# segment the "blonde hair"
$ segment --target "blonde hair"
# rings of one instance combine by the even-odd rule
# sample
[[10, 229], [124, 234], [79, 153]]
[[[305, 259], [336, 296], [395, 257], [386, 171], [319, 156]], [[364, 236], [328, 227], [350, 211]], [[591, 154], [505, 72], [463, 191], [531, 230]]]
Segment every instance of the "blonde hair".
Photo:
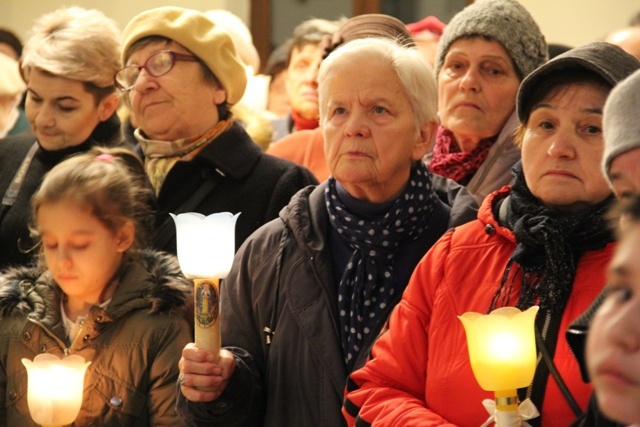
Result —
[[115, 21], [109, 18], [99, 11], [94, 9], [89, 10], [78, 7], [60, 8], [37, 19], [24, 46], [21, 64], [23, 78], [28, 82], [31, 69], [36, 68], [52, 75], [80, 81], [99, 89], [109, 88], [115, 93], [114, 74], [119, 70], [120, 40], [120, 32]]

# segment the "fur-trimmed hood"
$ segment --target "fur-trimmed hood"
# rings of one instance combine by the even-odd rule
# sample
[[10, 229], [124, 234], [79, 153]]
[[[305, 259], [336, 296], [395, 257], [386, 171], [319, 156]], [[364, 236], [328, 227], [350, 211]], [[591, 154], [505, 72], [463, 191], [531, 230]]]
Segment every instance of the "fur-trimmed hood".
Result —
[[[107, 310], [111, 316], [117, 318], [133, 308], [148, 307], [150, 313], [164, 312], [170, 310], [187, 311], [190, 307], [193, 283], [184, 277], [175, 256], [166, 253], [148, 250], [134, 252], [123, 270], [120, 283]], [[49, 272], [45, 271], [38, 267], [21, 267], [6, 269], [0, 276], [0, 319], [19, 314], [33, 318], [44, 319], [58, 312], [59, 302], [62, 295], [60, 288], [54, 282]]]

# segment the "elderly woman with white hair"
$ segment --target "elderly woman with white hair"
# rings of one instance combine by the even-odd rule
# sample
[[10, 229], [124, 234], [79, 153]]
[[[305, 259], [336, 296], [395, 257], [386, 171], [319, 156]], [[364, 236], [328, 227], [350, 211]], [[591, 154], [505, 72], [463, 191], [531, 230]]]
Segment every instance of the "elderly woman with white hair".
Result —
[[[340, 412], [346, 375], [362, 363], [372, 339], [378, 334], [391, 308], [397, 303], [418, 260], [452, 224], [451, 207], [438, 197], [428, 169], [421, 161], [437, 128], [435, 77], [416, 49], [404, 47], [389, 39], [369, 38], [345, 43], [323, 61], [319, 72], [320, 120], [331, 177], [320, 185], [300, 190], [278, 218], [257, 230], [238, 252], [221, 292], [222, 348], [218, 364], [212, 362], [216, 356], [189, 343], [183, 352], [178, 410], [188, 425], [282, 426], [287, 425], [342, 426], [345, 422]], [[200, 387], [213, 387], [213, 391], [203, 391]]]
[[33, 135], [17, 135], [3, 140], [0, 161], [0, 192], [2, 199], [0, 214], [0, 267], [28, 264], [32, 258], [28, 250], [34, 246], [29, 236], [28, 223], [30, 219], [30, 198], [40, 184], [45, 173], [67, 157], [88, 150], [95, 145], [108, 146], [120, 145], [122, 139], [119, 120], [115, 112], [120, 101], [112, 77], [118, 69], [119, 41], [120, 34], [116, 23], [97, 10], [87, 10], [77, 7], [59, 9], [42, 16], [37, 20], [25, 45], [20, 62], [22, 75], [27, 84], [25, 110]]

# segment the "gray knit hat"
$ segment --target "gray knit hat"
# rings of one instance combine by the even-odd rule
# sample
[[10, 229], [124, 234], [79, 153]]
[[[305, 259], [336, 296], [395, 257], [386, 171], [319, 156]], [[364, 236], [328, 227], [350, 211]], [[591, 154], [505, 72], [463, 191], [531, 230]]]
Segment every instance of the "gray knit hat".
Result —
[[435, 67], [435, 74], [437, 78], [447, 52], [453, 43], [458, 39], [476, 36], [486, 37], [497, 41], [503, 46], [512, 59], [519, 77], [523, 78], [548, 59], [548, 48], [544, 37], [539, 27], [530, 14], [521, 4], [514, 0], [477, 0], [455, 15], [447, 26], [439, 42]]
[[640, 112], [640, 70], [638, 70], [617, 85], [610, 93], [605, 104], [603, 122], [605, 145], [603, 160], [603, 168], [607, 177], [611, 162], [618, 155], [635, 148], [640, 148], [640, 121], [637, 116]]

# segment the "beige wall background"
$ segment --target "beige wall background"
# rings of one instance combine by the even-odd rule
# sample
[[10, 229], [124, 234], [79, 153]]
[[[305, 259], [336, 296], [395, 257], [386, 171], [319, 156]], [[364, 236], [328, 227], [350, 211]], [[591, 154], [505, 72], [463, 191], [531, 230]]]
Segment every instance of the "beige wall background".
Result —
[[[561, 43], [576, 46], [600, 39], [609, 32], [626, 25], [633, 15], [640, 11], [640, 2], [636, 0], [519, 0], [530, 11], [547, 37], [548, 42]], [[52, 11], [60, 7], [76, 4], [86, 8], [97, 8], [117, 21], [122, 29], [133, 16], [144, 10], [155, 7], [173, 4], [204, 11], [211, 9], [226, 9], [236, 14], [248, 24], [250, 17], [250, 0], [175, 0], [171, 1], [153, 0], [78, 0], [74, 1], [64, 0], [0, 0], [0, 27], [5, 27], [14, 31], [24, 40], [35, 19], [44, 13]], [[334, 10], [327, 10], [327, 17], [333, 20]], [[276, 4], [279, 0], [271, 0]], [[349, 4], [349, 0], [341, 0]], [[278, 9], [279, 13], [286, 12]], [[435, 0], [421, 0], [431, 2]]]
[[519, 0], [528, 9], [541, 28], [549, 43], [562, 43], [575, 46], [602, 39], [606, 35], [616, 29], [626, 26], [630, 19], [640, 11], [640, 1], [636, 0]]
[[142, 11], [161, 6], [174, 5], [204, 11], [212, 9], [226, 9], [240, 17], [244, 22], [248, 23], [250, 18], [250, 0], [121, 0], [0, 0], [0, 27], [11, 29], [25, 41], [28, 33], [35, 19], [45, 13], [50, 12], [62, 7], [73, 6], [79, 6], [89, 9], [99, 9], [117, 22], [122, 30], [127, 22]]

